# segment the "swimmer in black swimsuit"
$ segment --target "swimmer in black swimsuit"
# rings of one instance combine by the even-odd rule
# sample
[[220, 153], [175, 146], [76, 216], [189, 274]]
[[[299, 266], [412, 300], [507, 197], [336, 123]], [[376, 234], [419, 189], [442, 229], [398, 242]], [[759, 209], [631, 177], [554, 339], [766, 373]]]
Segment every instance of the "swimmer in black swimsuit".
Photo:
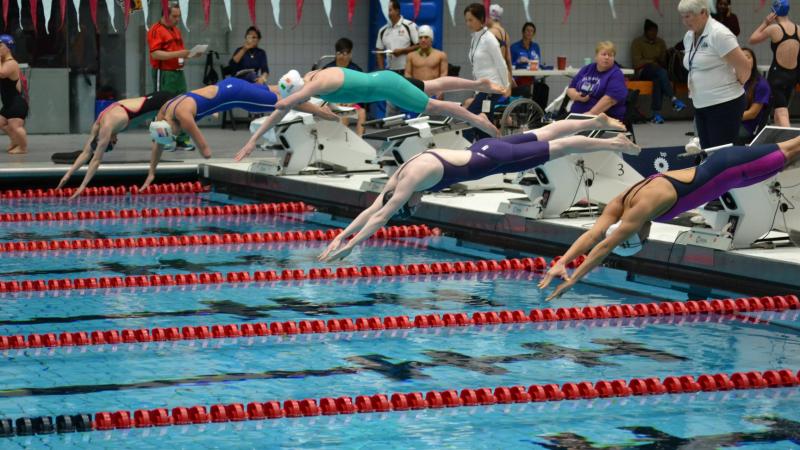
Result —
[[27, 135], [24, 126], [28, 111], [28, 102], [22, 94], [22, 75], [18, 64], [12, 55], [15, 45], [14, 37], [3, 33], [0, 37], [0, 97], [3, 105], [0, 111], [0, 127], [9, 137], [11, 145], [7, 151], [10, 154], [27, 154]]
[[153, 118], [162, 106], [175, 95], [171, 93], [160, 91], [141, 97], [120, 100], [112, 104], [102, 111], [93, 125], [88, 139], [82, 151], [68, 171], [62, 178], [57, 188], [62, 188], [68, 181], [77, 169], [91, 159], [84, 180], [71, 198], [79, 196], [88, 185], [95, 174], [106, 152], [112, 150], [117, 138], [117, 134], [125, 130], [133, 123], [139, 123], [145, 120]]
[[797, 25], [788, 18], [789, 6], [788, 0], [775, 0], [773, 4], [772, 11], [752, 34], [749, 40], [750, 45], [754, 45], [764, 41], [770, 39], [773, 58], [767, 76], [771, 91], [771, 105], [774, 109], [774, 121], [776, 126], [789, 127], [790, 123], [788, 107], [798, 81], [798, 61], [800, 57], [800, 33]]

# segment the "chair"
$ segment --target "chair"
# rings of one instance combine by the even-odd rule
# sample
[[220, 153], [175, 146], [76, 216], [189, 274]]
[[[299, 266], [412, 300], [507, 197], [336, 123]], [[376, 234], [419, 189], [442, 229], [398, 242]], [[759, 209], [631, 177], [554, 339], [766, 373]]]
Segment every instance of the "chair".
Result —
[[638, 105], [637, 105], [640, 93], [638, 89], [629, 89], [625, 102], [626, 111], [622, 122], [628, 130], [632, 140], [635, 144], [636, 140], [633, 124], [636, 123], [645, 123], [649, 120], [638, 110]]

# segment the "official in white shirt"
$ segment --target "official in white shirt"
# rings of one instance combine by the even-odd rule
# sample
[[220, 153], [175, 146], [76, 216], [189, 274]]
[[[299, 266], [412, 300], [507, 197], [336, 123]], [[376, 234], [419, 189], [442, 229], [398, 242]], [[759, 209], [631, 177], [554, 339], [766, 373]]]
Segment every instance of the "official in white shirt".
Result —
[[[497, 39], [488, 29], [485, 25], [486, 13], [484, 6], [479, 3], [472, 3], [464, 10], [465, 22], [472, 35], [468, 56], [469, 60], [472, 65], [474, 79], [486, 78], [494, 83], [509, 89], [510, 84], [508, 68]], [[495, 94], [478, 93], [474, 98], [467, 109], [474, 114], [487, 113], [488, 118], [492, 119], [492, 112], [498, 102], [505, 97], [503, 95]], [[467, 139], [472, 141], [484, 138], [489, 136], [479, 130], [466, 130], [462, 135]]]
[[398, 0], [391, 0], [389, 6], [389, 15], [390, 23], [384, 26], [379, 30], [376, 43], [376, 48], [378, 51], [389, 50], [393, 51], [388, 56], [388, 68], [384, 64], [384, 54], [380, 53], [376, 54], [376, 62], [379, 70], [387, 68], [403, 75], [406, 63], [406, 55], [411, 52], [417, 50], [419, 40], [417, 27], [415, 23], [402, 17]]
[[690, 96], [695, 110], [695, 124], [701, 147], [706, 148], [732, 143], [736, 140], [746, 102], [743, 86], [749, 78], [749, 64], [734, 34], [726, 27], [709, 16], [708, 0], [681, 0], [677, 8], [684, 24], [688, 30], [683, 41], [685, 49], [683, 64], [689, 70], [688, 83]]

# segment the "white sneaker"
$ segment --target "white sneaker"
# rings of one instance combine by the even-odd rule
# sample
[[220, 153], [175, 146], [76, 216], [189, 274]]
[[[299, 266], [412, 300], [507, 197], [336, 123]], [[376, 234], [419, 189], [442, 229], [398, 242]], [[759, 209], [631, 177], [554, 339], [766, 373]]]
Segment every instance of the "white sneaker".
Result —
[[685, 149], [686, 153], [691, 154], [697, 154], [701, 152], [702, 152], [702, 148], [701, 148], [699, 139], [698, 137], [694, 137], [685, 145]]

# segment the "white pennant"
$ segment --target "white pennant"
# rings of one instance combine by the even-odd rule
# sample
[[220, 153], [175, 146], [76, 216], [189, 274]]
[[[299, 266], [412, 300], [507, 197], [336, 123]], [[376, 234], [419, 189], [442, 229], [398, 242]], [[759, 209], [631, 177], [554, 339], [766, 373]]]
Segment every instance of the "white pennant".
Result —
[[271, 0], [272, 10], [274, 18], [274, 20], [276, 24], [279, 29], [282, 29], [282, 25], [281, 27], [279, 20], [280, 12], [280, 0]]
[[231, 1], [229, 0], [224, 0], [224, 4], [228, 18], [229, 26], [229, 30], [232, 30], [231, 17]]
[[51, 15], [52, 9], [52, 0], [42, 0], [43, 7], [44, 11], [43, 10], [45, 21], [46, 34], [49, 34], [49, 23]]
[[[531, 18], [529, 10], [529, 0], [522, 0], [524, 9], [525, 10], [526, 20], [527, 22], [531, 22]], [[610, 0], [612, 1], [614, 0]]]
[[179, 0], [179, 4], [181, 11], [181, 16], [183, 24], [187, 31], [190, 31], [188, 25], [189, 2], [189, 0]]
[[331, 11], [331, 0], [323, 0], [323, 3], [324, 9], [328, 19], [329, 25], [332, 29], [332, 24], [330, 15]]
[[456, 1], [458, 0], [447, 0], [448, 4], [448, 7], [450, 14], [453, 26], [457, 25], [456, 24], [455, 13], [456, 5]]
[[144, 19], [144, 23], [146, 30], [149, 30], [148, 18], [149, 8], [148, 4], [148, 0], [142, 0], [142, 8]]
[[19, 25], [21, 30], [23, 29], [22, 26], [22, 6], [21, 1], [23, 0], [17, 0], [18, 11], [19, 15]]
[[381, 10], [388, 24], [390, 21], [388, 13], [390, 0], [380, 0], [380, 2]]
[[609, 5], [611, 9], [612, 17], [615, 21], [617, 18], [617, 14], [615, 8], [614, 1], [616, 0], [609, 0]]
[[115, 14], [114, 5], [115, 1], [113, 0], [106, 0], [106, 4], [107, 10], [109, 15], [112, 28], [115, 32], [117, 31], [115, 25]]

